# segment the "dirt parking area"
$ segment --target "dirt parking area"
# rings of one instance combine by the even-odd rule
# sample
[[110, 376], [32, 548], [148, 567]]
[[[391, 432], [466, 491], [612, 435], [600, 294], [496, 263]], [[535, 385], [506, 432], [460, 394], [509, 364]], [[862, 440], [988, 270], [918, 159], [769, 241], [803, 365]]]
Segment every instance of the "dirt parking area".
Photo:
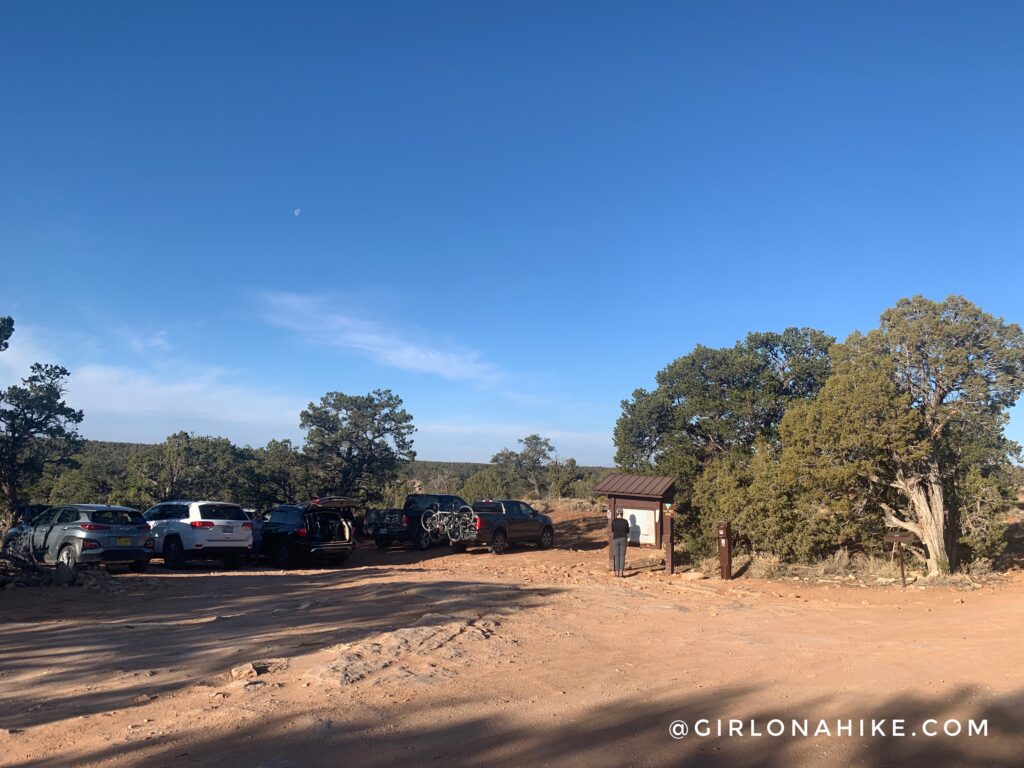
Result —
[[[256, 768], [315, 766], [417, 766], [922, 765], [1020, 765], [1024, 749], [1023, 580], [1011, 577], [978, 589], [863, 587], [791, 581], [669, 579], [652, 569], [615, 581], [596, 539], [577, 536], [554, 550], [518, 549], [500, 557], [482, 551], [453, 555], [440, 547], [423, 554], [363, 546], [343, 569], [219, 571], [196, 564], [184, 571], [99, 577], [91, 587], [13, 589], [0, 595], [0, 766], [249, 766]], [[824, 720], [832, 735], [804, 736], [790, 732], [792, 721], [808, 721], [811, 734]], [[987, 735], [967, 735], [968, 721], [987, 722]], [[947, 720], [963, 724], [959, 737], [941, 733]], [[781, 737], [764, 732], [773, 719], [786, 724]], [[685, 737], [669, 735], [673, 721], [686, 723]], [[728, 735], [730, 719], [743, 723], [743, 734]], [[871, 734], [872, 722], [885, 721], [885, 735]], [[905, 736], [893, 735], [893, 721], [904, 721]]]

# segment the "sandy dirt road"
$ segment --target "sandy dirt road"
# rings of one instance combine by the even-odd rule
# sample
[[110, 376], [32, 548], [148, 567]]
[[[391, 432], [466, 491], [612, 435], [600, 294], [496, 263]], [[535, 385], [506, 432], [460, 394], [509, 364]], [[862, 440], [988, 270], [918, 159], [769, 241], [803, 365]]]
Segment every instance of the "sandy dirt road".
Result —
[[[362, 547], [344, 569], [218, 571], [204, 567], [101, 578], [98, 587], [18, 589], [0, 593], [0, 766], [250, 766], [254, 768], [313, 766], [415, 766], [926, 765], [1024, 765], [1024, 580], [1010, 577], [997, 586], [967, 592], [950, 587], [866, 588], [781, 581], [668, 579], [650, 571], [617, 581], [605, 573], [606, 553], [595, 548], [450, 555], [442, 548], [419, 554]], [[762, 733], [771, 719], [808, 721], [811, 733], [824, 718], [833, 736], [751, 736], [750, 719]], [[719, 721], [744, 720], [744, 736], [700, 736], [693, 731], [699, 720]], [[922, 727], [938, 729], [949, 719], [963, 723], [964, 735], [926, 737]], [[987, 721], [988, 736], [966, 736], [967, 720]], [[688, 724], [685, 738], [672, 739], [669, 725], [678, 719]], [[871, 721], [886, 721], [885, 736], [870, 736]], [[892, 736], [892, 720], [905, 720], [905, 737]], [[854, 735], [836, 733], [849, 720]], [[248, 675], [231, 669], [252, 662]]]

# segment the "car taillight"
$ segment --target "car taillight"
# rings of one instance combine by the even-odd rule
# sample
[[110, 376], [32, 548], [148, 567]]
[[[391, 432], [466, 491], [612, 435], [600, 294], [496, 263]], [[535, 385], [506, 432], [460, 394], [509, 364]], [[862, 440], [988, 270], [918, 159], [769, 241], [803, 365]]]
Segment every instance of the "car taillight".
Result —
[[145, 540], [143, 547], [144, 545], [144, 548], [152, 548], [155, 546], [154, 541], [152, 538]]
[[109, 530], [110, 526], [98, 524], [90, 523], [83, 523], [79, 526], [85, 530], [92, 531]]
[[100, 543], [96, 541], [88, 539], [83, 539], [82, 544], [82, 549], [95, 549], [100, 548]]
[[253, 528], [253, 524], [250, 522], [244, 522], [242, 526], [243, 529], [251, 530]]
[[475, 521], [475, 530], [479, 531], [482, 530], [483, 526], [483, 522], [482, 518], [476, 516]]
[[304, 527], [295, 530], [294, 533], [297, 537], [304, 537], [308, 534], [308, 529]]
[[405, 514], [403, 514], [402, 519], [402, 526], [404, 527], [408, 527], [409, 525], [409, 516]]
[[214, 527], [214, 523], [212, 521], [202, 520], [198, 520], [196, 521], [190, 521], [190, 526], [194, 528], [210, 528]]

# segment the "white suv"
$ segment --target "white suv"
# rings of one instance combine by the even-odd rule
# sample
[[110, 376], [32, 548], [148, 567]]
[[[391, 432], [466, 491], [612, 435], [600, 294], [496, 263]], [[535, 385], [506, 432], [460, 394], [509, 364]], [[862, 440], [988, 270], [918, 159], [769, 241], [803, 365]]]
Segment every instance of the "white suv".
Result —
[[235, 568], [252, 554], [252, 523], [241, 507], [234, 504], [212, 501], [166, 501], [153, 506], [143, 514], [153, 533], [155, 555], [163, 558], [166, 568], [174, 569], [182, 567], [188, 559], [222, 559], [226, 568]]

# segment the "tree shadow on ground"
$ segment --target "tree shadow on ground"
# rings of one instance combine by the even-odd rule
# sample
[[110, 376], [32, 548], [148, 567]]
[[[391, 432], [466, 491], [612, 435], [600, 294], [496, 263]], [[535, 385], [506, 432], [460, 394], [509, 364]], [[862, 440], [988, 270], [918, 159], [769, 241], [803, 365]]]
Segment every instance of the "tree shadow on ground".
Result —
[[[336, 644], [357, 642], [369, 636], [407, 626], [443, 623], [453, 617], [477, 617], [494, 610], [527, 609], [559, 590], [454, 579], [422, 581], [409, 579], [419, 569], [365, 566], [300, 572], [271, 570], [218, 572], [197, 568], [175, 573], [158, 569], [145, 576], [109, 576], [95, 589], [47, 587], [4, 592], [5, 619], [0, 624], [0, 727], [19, 728], [131, 706], [137, 697], [161, 695], [223, 675], [231, 666], [262, 658], [285, 656], [293, 658]], [[45, 678], [45, 698], [32, 684], [38, 678]]]
[[554, 524], [555, 530], [555, 548], [570, 549], [580, 551], [590, 551], [604, 549], [608, 546], [607, 536], [608, 520], [604, 515], [588, 515], [562, 520], [556, 520]]
[[[418, 704], [403, 705], [400, 719], [390, 724], [383, 736], [379, 715], [357, 713], [332, 719], [272, 717], [226, 734], [209, 735], [199, 726], [173, 744], [119, 743], [76, 758], [79, 764], [107, 761], [138, 766], [246, 765], [288, 768], [352, 765], [362, 768], [391, 768], [395, 765], [441, 765], [451, 768], [485, 766], [712, 766], [780, 768], [795, 765], [919, 766], [930, 765], [997, 768], [1020, 765], [1020, 754], [1024, 753], [1024, 718], [1021, 693], [979, 702], [980, 690], [963, 688], [941, 696], [903, 695], [880, 699], [855, 711], [842, 711], [831, 698], [809, 698], [797, 704], [771, 705], [771, 690], [736, 687], [694, 692], [648, 691], [646, 698], [622, 697], [600, 705], [568, 709], [554, 716], [531, 719], [521, 707], [505, 717], [486, 701], [460, 701], [459, 715], [431, 711]], [[855, 724], [850, 735], [836, 736], [839, 720], [860, 721], [885, 720], [885, 736], [860, 736]], [[943, 722], [987, 721], [988, 736], [942, 736]], [[830, 724], [831, 736], [792, 736], [789, 723], [807, 721], [811, 735], [823, 717]], [[26, 762], [23, 768], [48, 768], [62, 764], [58, 759], [43, 759]], [[670, 736], [670, 724], [676, 720], [687, 724], [687, 735], [676, 740]], [[781, 720], [787, 735], [766, 736], [768, 722]], [[742, 722], [745, 735], [728, 737], [729, 720]], [[892, 720], [904, 720], [906, 736], [893, 736]], [[920, 727], [928, 719], [939, 736], [925, 737]], [[708, 735], [698, 735], [697, 724], [709, 720]], [[750, 720], [756, 721], [761, 736], [750, 735]], [[716, 721], [725, 721], [723, 736], [716, 736]], [[413, 722], [428, 722], [429, 726], [409, 726]]]

